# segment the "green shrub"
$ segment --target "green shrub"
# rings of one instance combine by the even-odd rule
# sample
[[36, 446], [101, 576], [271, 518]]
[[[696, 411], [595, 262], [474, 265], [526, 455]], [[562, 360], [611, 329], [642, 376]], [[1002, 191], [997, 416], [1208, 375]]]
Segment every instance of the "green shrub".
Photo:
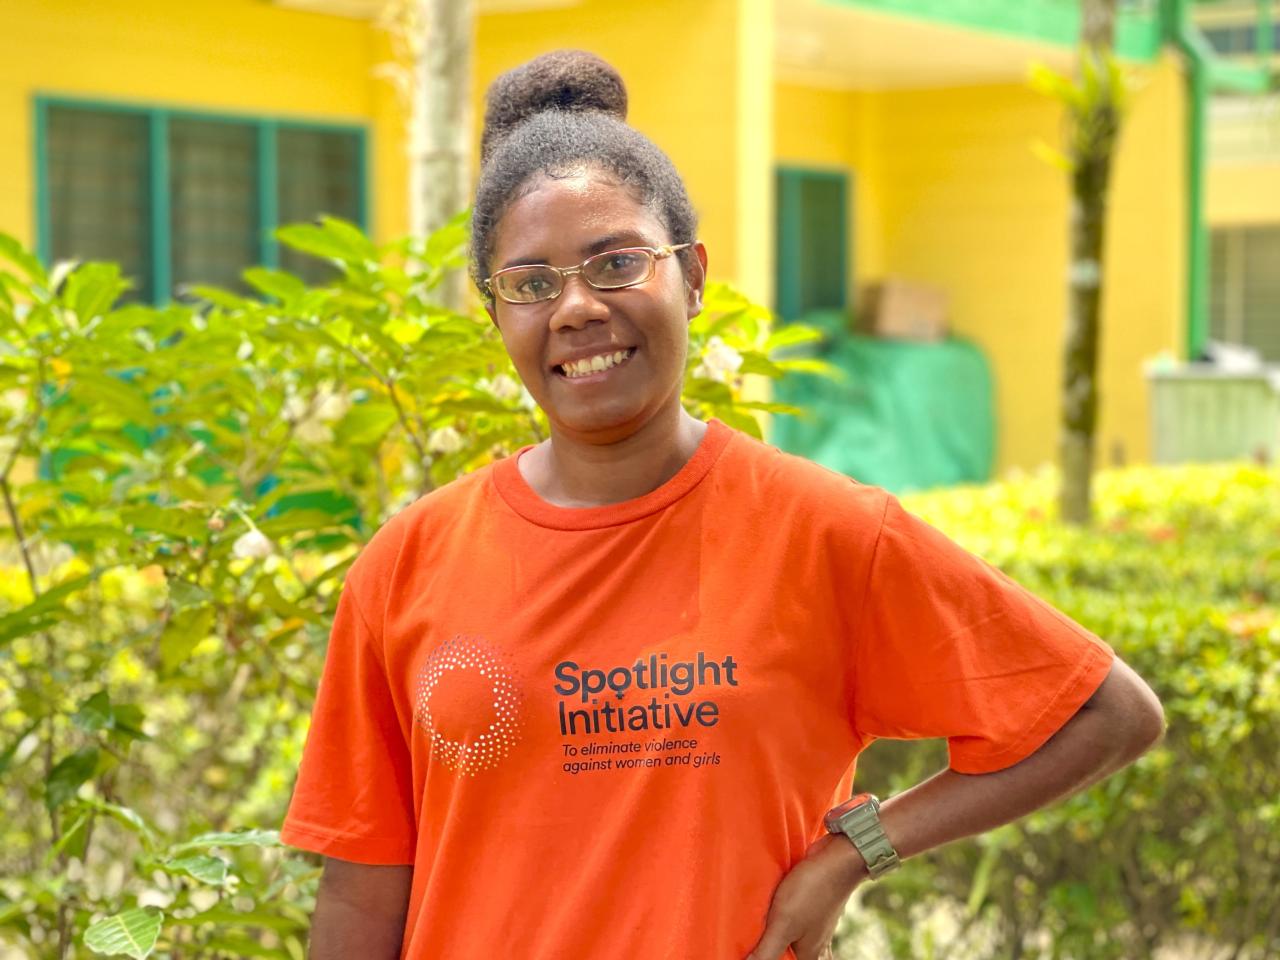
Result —
[[[1280, 763], [1280, 473], [1253, 465], [1134, 469], [1102, 474], [1097, 484], [1099, 519], [1092, 532], [1051, 521], [1055, 479], [1053, 474], [908, 498], [906, 505], [1102, 636], [1152, 685], [1166, 706], [1166, 740], [1138, 763], [1081, 795], [984, 837], [921, 858], [861, 897], [875, 912], [852, 911], [842, 940], [847, 957], [862, 957], [856, 945], [878, 926], [901, 957], [1147, 958], [1159, 948], [1202, 949], [1184, 956], [1213, 956], [1214, 944], [1236, 957], [1280, 956]], [[942, 746], [887, 743], [872, 747], [858, 769], [861, 787], [896, 793], [946, 763]]]
[[[359, 547], [387, 517], [428, 490], [545, 435], [546, 424], [518, 383], [497, 334], [483, 312], [452, 314], [434, 301], [442, 277], [463, 268], [463, 217], [426, 240], [380, 246], [336, 219], [281, 229], [281, 240], [338, 266], [339, 279], [314, 288], [282, 271], [254, 268], [244, 274], [262, 300], [196, 287], [188, 304], [113, 307], [126, 284], [115, 264], [60, 265], [49, 272], [11, 238], [0, 235], [0, 580], [0, 840], [0, 941], [34, 956], [70, 956], [75, 943], [105, 953], [300, 958], [318, 873], [315, 859], [281, 849], [273, 831], [287, 803], [343, 573]], [[776, 356], [787, 345], [813, 335], [798, 327], [772, 333], [767, 312], [723, 285], [712, 285], [693, 325], [685, 395], [689, 408], [759, 434], [755, 413], [787, 409], [745, 396], [745, 373], [774, 377], [810, 364]]]

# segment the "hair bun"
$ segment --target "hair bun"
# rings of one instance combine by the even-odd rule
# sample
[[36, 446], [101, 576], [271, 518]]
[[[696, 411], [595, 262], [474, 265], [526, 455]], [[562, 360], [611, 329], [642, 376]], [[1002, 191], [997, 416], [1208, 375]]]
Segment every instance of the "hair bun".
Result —
[[546, 110], [579, 111], [598, 111], [625, 121], [627, 112], [627, 93], [621, 76], [612, 66], [594, 54], [579, 50], [559, 50], [542, 55], [500, 75], [491, 83], [486, 96], [486, 110], [481, 145], [481, 160], [487, 158], [493, 146], [522, 121]]

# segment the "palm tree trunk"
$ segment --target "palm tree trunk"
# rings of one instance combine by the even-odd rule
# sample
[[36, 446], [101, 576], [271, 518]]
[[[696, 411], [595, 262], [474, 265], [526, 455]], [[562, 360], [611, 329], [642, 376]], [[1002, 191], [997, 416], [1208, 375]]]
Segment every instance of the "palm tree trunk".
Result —
[[[1090, 104], [1086, 113], [1076, 116], [1072, 155], [1069, 293], [1067, 327], [1064, 349], [1060, 451], [1061, 472], [1060, 514], [1068, 522], [1085, 526], [1092, 519], [1092, 482], [1098, 402], [1097, 368], [1106, 207], [1114, 147], [1119, 121], [1117, 104], [1111, 95], [1103, 95]], [[1083, 0], [1081, 74], [1092, 67], [1105, 76], [1114, 38], [1116, 0]]]

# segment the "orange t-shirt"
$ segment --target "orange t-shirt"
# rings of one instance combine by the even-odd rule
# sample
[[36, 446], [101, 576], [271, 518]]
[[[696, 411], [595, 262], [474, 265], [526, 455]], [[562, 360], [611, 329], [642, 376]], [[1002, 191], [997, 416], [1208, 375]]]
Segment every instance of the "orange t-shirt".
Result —
[[857, 753], [876, 738], [949, 737], [952, 768], [969, 774], [995, 771], [1030, 755], [1073, 715], [1107, 675], [1112, 655], [1106, 644], [900, 508], [894, 497], [772, 448], [713, 420], [694, 456], [672, 479], [644, 497], [605, 507], [573, 509], [548, 505], [525, 483], [512, 456], [435, 491], [399, 513], [377, 533], [347, 574], [283, 840], [344, 861], [415, 866], [402, 957], [423, 960], [687, 958], [741, 960], [756, 943], [777, 883], [823, 832], [823, 813], [850, 795]]

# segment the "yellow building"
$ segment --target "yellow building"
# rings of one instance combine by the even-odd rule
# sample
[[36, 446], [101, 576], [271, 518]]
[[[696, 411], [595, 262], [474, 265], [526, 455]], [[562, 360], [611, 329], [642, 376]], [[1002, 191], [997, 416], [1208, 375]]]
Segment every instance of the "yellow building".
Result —
[[[953, 329], [977, 343], [990, 359], [996, 385], [999, 467], [1037, 465], [1055, 455], [1060, 348], [1066, 315], [1068, 195], [1064, 175], [1033, 152], [1035, 141], [1056, 144], [1063, 128], [1059, 110], [1025, 82], [1032, 60], [1069, 70], [1080, 11], [1072, 0], [604, 0], [477, 0], [474, 70], [477, 119], [483, 87], [502, 70], [548, 49], [580, 46], [617, 65], [631, 92], [631, 121], [665, 149], [685, 176], [701, 216], [714, 274], [790, 311], [850, 305], [860, 284], [891, 275], [938, 286], [949, 294]], [[18, 0], [5, 6], [0, 45], [0, 226], [47, 257], [109, 257], [123, 262], [145, 298], [163, 298], [188, 281], [232, 283], [242, 267], [259, 261], [303, 269], [269, 239], [270, 226], [325, 211], [353, 219], [384, 240], [407, 230], [406, 112], [387, 33], [374, 21], [382, 0]], [[1144, 359], [1163, 351], [1184, 353], [1203, 336], [1189, 307], [1188, 69], [1194, 53], [1180, 52], [1170, 27], [1185, 2], [1125, 4], [1117, 43], [1139, 80], [1114, 177], [1101, 354], [1100, 456], [1144, 460], [1150, 448]], [[1210, 171], [1208, 210], [1221, 228], [1280, 224], [1277, 159], [1254, 158]], [[1236, 304], [1224, 285], [1257, 240], [1215, 241], [1216, 302]], [[1215, 332], [1249, 332], [1233, 305], [1228, 328], [1215, 319]], [[803, 271], [799, 251], [807, 242], [824, 269]]]

